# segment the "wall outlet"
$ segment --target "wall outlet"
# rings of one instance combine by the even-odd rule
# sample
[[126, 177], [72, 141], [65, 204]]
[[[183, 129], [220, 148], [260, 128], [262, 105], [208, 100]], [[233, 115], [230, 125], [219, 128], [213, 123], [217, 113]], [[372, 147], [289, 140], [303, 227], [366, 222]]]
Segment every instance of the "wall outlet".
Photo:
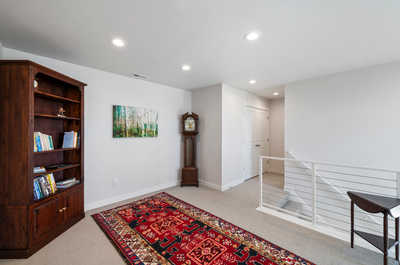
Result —
[[113, 187], [117, 187], [119, 184], [119, 179], [115, 177], [112, 179], [112, 185]]

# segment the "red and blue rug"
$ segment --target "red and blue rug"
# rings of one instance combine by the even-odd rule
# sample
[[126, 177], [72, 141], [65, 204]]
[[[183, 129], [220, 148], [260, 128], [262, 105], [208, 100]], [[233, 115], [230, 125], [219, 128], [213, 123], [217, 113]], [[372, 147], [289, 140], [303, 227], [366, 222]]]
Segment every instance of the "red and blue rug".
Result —
[[297, 265], [308, 265], [312, 263], [255, 235], [222, 219], [170, 195], [166, 193], [161, 193], [109, 210], [93, 215], [94, 219], [107, 235], [129, 264], [152, 264], [221, 265], [225, 264], [252, 265], [280, 265], [284, 264]]

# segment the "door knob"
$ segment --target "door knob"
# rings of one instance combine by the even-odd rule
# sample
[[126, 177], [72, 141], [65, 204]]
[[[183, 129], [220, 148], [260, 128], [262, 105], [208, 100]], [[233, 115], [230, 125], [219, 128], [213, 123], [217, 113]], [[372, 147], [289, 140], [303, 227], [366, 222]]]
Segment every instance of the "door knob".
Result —
[[59, 214], [60, 213], [64, 212], [67, 208], [68, 207], [64, 207], [59, 209], [58, 210]]

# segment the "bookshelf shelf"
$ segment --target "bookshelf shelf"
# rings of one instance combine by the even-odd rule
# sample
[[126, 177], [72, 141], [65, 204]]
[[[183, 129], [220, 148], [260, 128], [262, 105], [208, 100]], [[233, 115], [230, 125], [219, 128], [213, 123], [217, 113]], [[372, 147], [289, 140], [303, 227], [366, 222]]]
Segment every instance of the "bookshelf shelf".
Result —
[[46, 92], [38, 90], [35, 90], [34, 93], [38, 96], [45, 98], [51, 99], [63, 102], [68, 102], [80, 104], [80, 101], [78, 100], [73, 99], [65, 97], [60, 96]]
[[73, 168], [79, 167], [81, 165], [78, 163], [76, 164], [74, 164], [66, 165], [62, 167], [60, 167], [56, 169], [47, 170], [44, 172], [37, 173], [33, 173], [33, 175], [34, 177], [47, 174], [58, 172]]
[[70, 191], [79, 187], [83, 184], [82, 183], [78, 183], [70, 187], [63, 189], [57, 189], [57, 191], [55, 193], [43, 198], [39, 199], [40, 200], [35, 200], [33, 205], [37, 205], [38, 206], [46, 201], [48, 201], [63, 193]]
[[58, 117], [57, 115], [47, 114], [39, 113], [35, 113], [35, 117], [39, 117], [52, 119], [56, 119], [73, 120], [80, 120], [80, 118], [74, 117]]
[[[0, 60], [0, 99], [0, 113], [8, 113], [0, 119], [0, 128], [9, 128], [3, 131], [1, 136], [8, 141], [0, 141], [0, 187], [7, 187], [7, 193], [0, 195], [0, 258], [27, 258], [47, 244], [85, 216], [84, 209], [84, 91], [86, 84], [48, 68], [27, 60]], [[59, 148], [52, 150], [36, 152], [38, 142], [43, 149], [50, 149], [49, 146], [62, 147], [66, 132], [76, 132], [80, 137], [73, 140], [79, 142], [78, 148]], [[74, 178], [80, 182], [72, 186], [64, 189], [58, 189], [55, 193], [45, 197], [48, 184]], [[63, 165], [63, 167], [50, 169], [41, 173], [33, 173], [33, 168], [50, 166], [51, 165]], [[65, 112], [68, 117], [57, 117], [58, 112]], [[46, 178], [40, 175], [52, 174]], [[8, 150], [19, 150], [12, 153]]]
[[75, 151], [75, 150], [77, 151], [81, 149], [79, 148], [60, 148], [58, 149], [50, 150], [46, 151], [34, 152], [34, 154], [43, 154], [57, 152], [71, 151]]

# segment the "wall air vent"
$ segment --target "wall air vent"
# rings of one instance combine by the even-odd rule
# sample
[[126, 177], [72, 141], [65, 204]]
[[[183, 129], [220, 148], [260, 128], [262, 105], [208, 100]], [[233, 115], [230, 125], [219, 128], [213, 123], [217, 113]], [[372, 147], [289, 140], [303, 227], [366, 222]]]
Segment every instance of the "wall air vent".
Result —
[[131, 76], [136, 79], [140, 79], [144, 80], [148, 78], [147, 77], [143, 75], [139, 74], [136, 74], [136, 73]]

